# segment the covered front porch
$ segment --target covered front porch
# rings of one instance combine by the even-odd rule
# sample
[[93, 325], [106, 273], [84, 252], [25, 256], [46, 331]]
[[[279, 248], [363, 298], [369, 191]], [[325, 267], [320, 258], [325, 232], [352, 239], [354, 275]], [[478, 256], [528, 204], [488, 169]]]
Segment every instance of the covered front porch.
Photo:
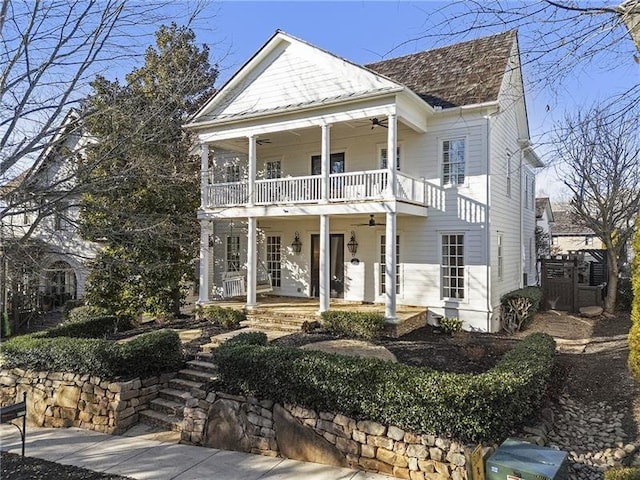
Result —
[[[319, 299], [313, 298], [289, 297], [274, 295], [260, 295], [258, 307], [247, 311], [245, 302], [241, 299], [222, 299], [209, 302], [209, 304], [247, 312], [247, 320], [243, 325], [249, 327], [259, 327], [266, 324], [277, 325], [291, 325], [299, 328], [306, 321], [315, 321], [319, 319], [318, 314], [320, 304]], [[387, 325], [386, 334], [395, 337], [400, 336], [408, 332], [425, 325], [427, 320], [427, 307], [402, 305], [396, 308], [397, 323]], [[353, 312], [373, 312], [385, 315], [385, 305], [380, 303], [367, 303], [348, 301], [341, 299], [330, 299], [330, 309]]]

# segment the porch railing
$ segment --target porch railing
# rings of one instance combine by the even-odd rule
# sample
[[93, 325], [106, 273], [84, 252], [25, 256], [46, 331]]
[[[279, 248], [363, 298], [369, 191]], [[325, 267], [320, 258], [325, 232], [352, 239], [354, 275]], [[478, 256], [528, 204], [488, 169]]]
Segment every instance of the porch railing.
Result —
[[[331, 174], [329, 178], [329, 202], [386, 200], [390, 198], [389, 185], [389, 171], [385, 169]], [[254, 203], [258, 205], [316, 203], [322, 199], [322, 180], [319, 175], [256, 180], [255, 185]], [[248, 194], [248, 181], [221, 183], [210, 183], [206, 186], [207, 192], [207, 207], [210, 208], [246, 205], [249, 201]], [[426, 181], [398, 172], [396, 178], [396, 199], [419, 204], [427, 204]]]

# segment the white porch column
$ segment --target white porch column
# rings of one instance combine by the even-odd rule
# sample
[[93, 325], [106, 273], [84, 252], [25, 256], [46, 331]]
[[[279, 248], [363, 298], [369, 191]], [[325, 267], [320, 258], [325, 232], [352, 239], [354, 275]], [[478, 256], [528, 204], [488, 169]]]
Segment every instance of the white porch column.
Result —
[[253, 206], [255, 201], [255, 192], [256, 170], [256, 137], [252, 135], [248, 137], [248, 143], [249, 147], [248, 152], [248, 196], [247, 203], [251, 206]]
[[201, 207], [202, 209], [206, 208], [208, 201], [208, 192], [209, 174], [208, 170], [209, 166], [209, 149], [208, 144], [204, 143], [200, 143], [201, 153]]
[[385, 248], [385, 319], [387, 323], [397, 323], [396, 300], [396, 212], [387, 212], [386, 217]]
[[257, 221], [256, 217], [248, 217], [248, 236], [247, 259], [247, 301], [245, 307], [251, 309], [257, 305], [256, 298], [257, 270]]
[[322, 130], [321, 151], [321, 199], [323, 203], [327, 203], [329, 200], [329, 186], [330, 164], [330, 129], [331, 125], [327, 124], [321, 126]]
[[320, 215], [320, 243], [319, 266], [319, 296], [320, 300], [319, 311], [321, 313], [329, 310], [330, 296], [330, 224], [328, 215]]
[[210, 221], [204, 218], [200, 223], [201, 228], [199, 270], [199, 292], [198, 303], [203, 304], [209, 302], [209, 294], [210, 290], [209, 285], [209, 269], [210, 249], [209, 244], [211, 232], [210, 225]]
[[387, 158], [387, 167], [389, 171], [389, 196], [395, 199], [397, 191], [397, 186], [396, 182], [397, 176], [397, 118], [396, 114], [389, 114], [388, 119]]

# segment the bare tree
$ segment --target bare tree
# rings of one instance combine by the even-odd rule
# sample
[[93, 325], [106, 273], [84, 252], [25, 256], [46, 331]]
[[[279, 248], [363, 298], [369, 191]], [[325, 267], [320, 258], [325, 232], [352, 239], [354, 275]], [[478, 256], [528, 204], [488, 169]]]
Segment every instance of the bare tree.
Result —
[[627, 245], [633, 234], [635, 221], [640, 205], [640, 129], [637, 122], [639, 112], [637, 107], [618, 116], [613, 121], [609, 111], [600, 107], [595, 107], [567, 117], [554, 133], [554, 154], [563, 173], [564, 183], [571, 193], [570, 210], [578, 223], [591, 229], [606, 247], [609, 271], [607, 295], [605, 301], [605, 311], [611, 313], [615, 310], [618, 279], [621, 265], [625, 257]]
[[[425, 11], [425, 22], [422, 35], [407, 41], [426, 40], [438, 43], [449, 43], [509, 29], [518, 29], [522, 52], [521, 59], [523, 66], [527, 67], [527, 80], [530, 85], [547, 88], [556, 91], [564, 87], [564, 81], [580, 70], [588, 70], [595, 65], [597, 69], [610, 69], [640, 63], [640, 0], [627, 0], [611, 5], [569, 0], [511, 0], [507, 1], [455, 0], [436, 10]], [[618, 105], [613, 114], [625, 111], [640, 100], [640, 84], [636, 82], [624, 91], [613, 92], [610, 102]]]

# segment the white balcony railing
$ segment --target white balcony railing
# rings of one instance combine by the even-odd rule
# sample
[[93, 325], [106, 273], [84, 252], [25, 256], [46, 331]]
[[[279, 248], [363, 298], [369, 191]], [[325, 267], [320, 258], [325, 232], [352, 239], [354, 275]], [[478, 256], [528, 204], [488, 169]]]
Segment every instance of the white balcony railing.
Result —
[[[256, 180], [255, 184], [254, 205], [317, 203], [322, 200], [322, 180], [320, 176], [309, 176]], [[329, 178], [329, 202], [362, 201], [377, 201], [391, 198], [388, 186], [388, 169], [331, 174]], [[248, 181], [224, 183], [209, 183], [206, 187], [206, 207], [211, 208], [241, 206], [249, 203], [248, 190]], [[396, 199], [422, 205], [426, 204], [426, 184], [424, 180], [412, 177], [397, 171], [396, 180]]]

